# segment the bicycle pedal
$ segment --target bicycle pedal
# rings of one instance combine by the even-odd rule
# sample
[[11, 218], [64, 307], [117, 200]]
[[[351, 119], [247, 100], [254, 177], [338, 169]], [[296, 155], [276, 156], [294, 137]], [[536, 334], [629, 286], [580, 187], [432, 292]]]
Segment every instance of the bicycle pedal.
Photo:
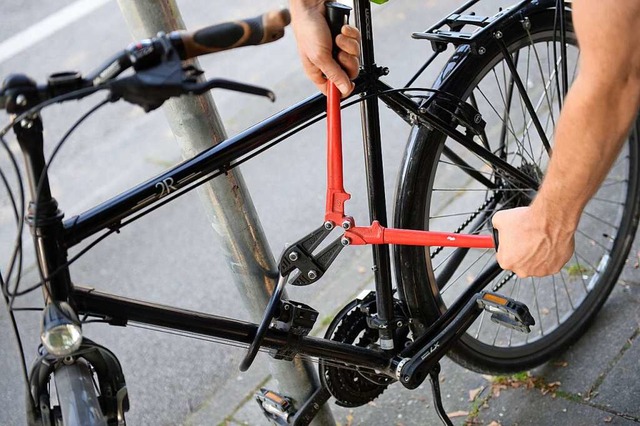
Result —
[[492, 313], [491, 320], [496, 323], [512, 329], [527, 333], [531, 331], [530, 327], [535, 325], [535, 321], [530, 312], [528, 307], [523, 303], [501, 295], [489, 292], [482, 292], [481, 297], [477, 299], [480, 307]]
[[291, 398], [283, 396], [273, 391], [263, 388], [261, 388], [255, 395], [256, 400], [262, 410], [264, 415], [274, 424], [281, 426], [286, 426], [290, 425], [289, 419], [292, 419], [295, 412]]

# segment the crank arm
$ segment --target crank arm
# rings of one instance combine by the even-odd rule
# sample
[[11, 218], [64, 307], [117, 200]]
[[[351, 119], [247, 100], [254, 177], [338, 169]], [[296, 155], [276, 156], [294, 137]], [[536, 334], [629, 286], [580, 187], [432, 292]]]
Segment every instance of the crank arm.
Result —
[[456, 342], [482, 312], [484, 309], [492, 313], [492, 320], [502, 325], [525, 332], [529, 332], [531, 327], [535, 322], [526, 305], [509, 298], [490, 292], [483, 291], [473, 296], [455, 318], [450, 321], [444, 329], [424, 345], [410, 358], [403, 358], [399, 357], [392, 362], [392, 367], [395, 367], [396, 377], [407, 389], [414, 389], [420, 385], [437, 363], [446, 353], [452, 344]]

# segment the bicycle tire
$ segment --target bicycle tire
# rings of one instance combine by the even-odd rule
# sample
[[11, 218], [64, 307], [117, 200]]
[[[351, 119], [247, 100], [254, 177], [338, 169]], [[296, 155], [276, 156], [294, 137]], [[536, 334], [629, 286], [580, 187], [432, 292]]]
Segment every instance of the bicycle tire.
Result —
[[[536, 329], [527, 337], [515, 336], [514, 331], [488, 323], [484, 313], [451, 349], [449, 357], [466, 368], [483, 373], [504, 374], [526, 370], [542, 364], [565, 349], [583, 334], [611, 292], [624, 265], [638, 225], [639, 201], [638, 135], [640, 131], [640, 121], [635, 121], [628, 140], [601, 188], [585, 209], [576, 236], [576, 250], [571, 260], [560, 273], [518, 285], [518, 278], [504, 271], [488, 285], [491, 289], [527, 303], [537, 321]], [[464, 188], [459, 183], [471, 180], [449, 152], [454, 153], [496, 183], [498, 178], [489, 167], [481, 170], [479, 158], [464, 151], [441, 133], [425, 127], [415, 126], [410, 136], [396, 194], [395, 227], [413, 229], [449, 230], [442, 224], [459, 217], [459, 232], [490, 232], [486, 224], [494, 210], [510, 206], [508, 192], [527, 196], [527, 191], [504, 180], [500, 188], [491, 190], [475, 182]], [[474, 104], [487, 122], [487, 139], [492, 150], [502, 141], [503, 158], [534, 176], [544, 170], [546, 158], [536, 155], [526, 156], [526, 148], [540, 143], [531, 132], [531, 118], [509, 78], [497, 40], [487, 40], [482, 55], [465, 46], [458, 48], [436, 81], [435, 87]], [[414, 333], [418, 334], [441, 313], [481, 270], [480, 263], [492, 264], [493, 251], [472, 251], [404, 246], [396, 246], [394, 254], [399, 290], [417, 324]], [[532, 98], [537, 99], [538, 111], [557, 116], [560, 87], [557, 69], [551, 64], [558, 64], [557, 52], [561, 52], [554, 8], [532, 5], [521, 12], [517, 18], [505, 23], [500, 30], [502, 38], [514, 61], [526, 56], [529, 62], [518, 61], [518, 70]], [[577, 61], [579, 55], [569, 11], [565, 19], [567, 59]], [[503, 107], [514, 107], [515, 113], [505, 116], [489, 102], [491, 96], [499, 96]], [[495, 95], [481, 95], [492, 79], [498, 87], [504, 80], [506, 90]], [[521, 125], [523, 146], [510, 153], [510, 137], [518, 141], [520, 127], [516, 123]], [[548, 117], [545, 124], [545, 133], [551, 134], [556, 122]], [[532, 69], [549, 80], [536, 80], [527, 66], [536, 61]], [[500, 137], [493, 137], [495, 123], [500, 129]], [[446, 182], [452, 182], [459, 187], [440, 187]], [[592, 232], [593, 226], [603, 228], [602, 232]], [[575, 78], [575, 65], [570, 70]], [[542, 87], [542, 96], [535, 93]], [[509, 97], [508, 86], [513, 88]], [[521, 66], [529, 70], [524, 74]]]

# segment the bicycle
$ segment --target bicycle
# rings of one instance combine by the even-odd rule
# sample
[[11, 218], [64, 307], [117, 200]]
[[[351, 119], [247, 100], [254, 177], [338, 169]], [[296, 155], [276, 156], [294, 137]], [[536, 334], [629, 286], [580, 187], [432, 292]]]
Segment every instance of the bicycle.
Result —
[[[534, 282], [529, 293], [507, 272], [502, 273], [486, 252], [468, 251], [472, 245], [490, 248], [494, 245], [485, 225], [494, 209], [526, 204], [534, 192], [544, 169], [544, 159], [518, 146], [513, 153], [512, 136], [548, 153], [547, 129], [573, 72], [565, 59], [576, 43], [564, 2], [522, 2], [489, 18], [463, 14], [478, 1], [472, 1], [417, 37], [431, 40], [437, 57], [450, 42], [458, 46], [434, 89], [393, 89], [379, 80], [386, 70], [374, 64], [371, 34], [364, 31], [363, 70], [355, 88], [367, 110], [370, 192], [374, 225], [360, 228], [345, 214], [338, 156], [332, 157], [327, 215], [320, 227], [285, 251], [280, 262], [281, 279], [262, 323], [258, 325], [134, 301], [71, 285], [65, 249], [105, 229], [99, 239], [119, 230], [140, 214], [165, 203], [249, 156], [260, 147], [297, 131], [324, 111], [324, 97], [315, 96], [95, 209], [63, 223], [47, 193], [45, 163], [36, 155], [28, 155], [32, 196], [31, 216], [45, 260], [42, 280], [51, 299], [45, 311], [78, 341], [76, 312], [67, 306], [76, 305], [78, 313], [117, 325], [139, 322], [241, 342], [251, 347], [242, 367], [247, 369], [260, 346], [276, 350], [276, 357], [290, 359], [298, 353], [320, 358], [321, 389], [295, 413], [289, 402], [268, 391], [258, 396], [266, 414], [275, 422], [303, 424], [313, 417], [315, 405], [333, 396], [340, 405], [358, 406], [372, 400], [396, 380], [411, 390], [431, 376], [436, 408], [444, 422], [448, 421], [441, 405], [437, 378], [438, 362], [448, 349], [455, 360], [474, 370], [497, 372], [518, 371], [542, 363], [577, 338], [607, 298], [628, 252], [638, 218], [636, 124], [627, 147], [602, 188], [608, 193], [619, 186], [621, 210], [606, 237], [592, 236], [580, 242], [575, 258], [580, 279], [571, 281], [573, 271], [558, 274], [567, 296], [562, 311], [553, 277], [553, 294], [538, 296]], [[49, 376], [74, 385], [96, 374], [100, 390], [99, 397], [88, 379], [82, 389], [95, 397], [83, 404], [71, 390], [58, 396], [87, 418], [98, 412], [114, 423], [123, 418], [128, 404], [124, 379], [115, 354], [85, 338], [80, 347], [57, 355], [45, 354], [31, 371], [31, 397], [52, 411], [33, 405], [33, 420], [68, 418], [65, 410], [47, 406]], [[317, 282], [344, 246], [375, 243], [374, 264], [378, 266], [376, 291], [345, 305], [330, 325], [324, 340], [306, 337], [318, 315], [312, 307], [278, 298], [290, 275], [299, 270], [290, 285], [306, 285]], [[153, 55], [171, 56], [176, 35], [150, 40], [127, 52], [153, 65], [140, 65], [137, 75], [113, 81], [111, 92], [151, 109], [168, 96], [207, 90], [220, 84], [228, 88], [268, 95], [264, 90], [223, 82], [197, 83], [191, 79], [194, 70], [182, 70], [177, 59], [160, 61]], [[414, 126], [396, 200], [395, 230], [387, 228], [378, 164], [380, 140], [377, 119], [377, 98]], [[65, 74], [45, 87], [36, 87], [23, 78], [6, 85], [7, 109], [24, 117], [14, 122], [20, 144], [27, 145], [37, 139], [40, 125], [30, 108], [43, 108], [39, 98], [65, 92], [47, 103], [86, 95], [103, 87], [86, 87], [84, 78]], [[454, 191], [478, 204], [454, 233], [439, 234], [401, 230], [442, 229], [436, 223], [468, 210], [438, 195]], [[517, 71], [500, 75], [506, 85], [496, 104], [519, 107], [515, 114], [500, 115], [481, 86], [498, 78], [499, 68]], [[514, 338], [513, 329], [527, 330], [533, 322], [525, 305], [511, 299], [533, 298], [540, 324], [537, 340]], [[517, 73], [527, 55], [552, 77], [540, 83], [527, 72]], [[152, 76], [163, 70], [184, 73], [170, 92]], [[388, 244], [396, 244], [397, 297], [392, 290]], [[316, 255], [314, 250], [337, 225], [345, 229], [344, 234]], [[595, 198], [598, 215], [586, 213], [601, 226], [610, 198], [602, 202]], [[471, 181], [471, 186], [446, 188], [442, 182], [460, 182], [464, 179], [439, 176], [453, 172]], [[329, 121], [338, 120], [339, 98], [329, 96]], [[358, 1], [355, 14], [361, 24], [369, 11], [368, 2]], [[555, 305], [556, 324], [541, 314], [550, 299]], [[495, 114], [505, 123], [494, 130], [483, 122]], [[484, 328], [488, 309], [493, 320], [509, 328]], [[460, 290], [459, 282], [469, 270], [477, 278]], [[552, 59], [542, 62], [535, 47], [538, 42]], [[543, 91], [536, 104], [525, 100], [541, 86]], [[489, 285], [493, 291], [509, 291], [509, 298], [481, 291]], [[546, 123], [537, 117], [542, 106], [551, 114]], [[466, 25], [480, 26], [474, 34], [462, 31]], [[338, 147], [339, 134], [332, 135], [329, 144]], [[463, 334], [480, 315], [471, 334]], [[616, 179], [618, 173], [628, 173], [628, 178]], [[487, 235], [466, 238], [462, 233]], [[444, 256], [442, 267], [433, 263]], [[14, 298], [5, 283], [7, 297]], [[591, 231], [581, 225], [583, 235]]]

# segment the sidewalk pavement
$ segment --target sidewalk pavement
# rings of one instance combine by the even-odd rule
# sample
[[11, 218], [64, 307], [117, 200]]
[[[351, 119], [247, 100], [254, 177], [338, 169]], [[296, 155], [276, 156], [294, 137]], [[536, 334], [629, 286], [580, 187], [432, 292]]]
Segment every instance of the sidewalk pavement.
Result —
[[[617, 285], [594, 323], [580, 340], [559, 357], [536, 369], [507, 377], [492, 377], [465, 370], [446, 358], [442, 362], [441, 385], [444, 406], [455, 425], [545, 425], [587, 426], [592, 425], [627, 425], [640, 424], [640, 338], [640, 277], [638, 243], [636, 241]], [[265, 354], [260, 356], [248, 373], [238, 375], [224, 384], [183, 422], [188, 425], [259, 425], [268, 424], [253, 398], [253, 393], [241, 395], [233, 390], [265, 387], [285, 393], [269, 376]], [[337, 425], [405, 426], [441, 424], [433, 407], [429, 380], [417, 389], [409, 392], [397, 383], [386, 390], [384, 394], [366, 406], [350, 409], [338, 407], [330, 400]], [[325, 300], [351, 300], [353, 295], [345, 293], [344, 276], [340, 276], [318, 289], [315, 295], [316, 303]], [[344, 275], [362, 274], [362, 267], [369, 253], [365, 250], [358, 254], [359, 262], [355, 262]], [[366, 288], [371, 281], [363, 278], [361, 288]]]

